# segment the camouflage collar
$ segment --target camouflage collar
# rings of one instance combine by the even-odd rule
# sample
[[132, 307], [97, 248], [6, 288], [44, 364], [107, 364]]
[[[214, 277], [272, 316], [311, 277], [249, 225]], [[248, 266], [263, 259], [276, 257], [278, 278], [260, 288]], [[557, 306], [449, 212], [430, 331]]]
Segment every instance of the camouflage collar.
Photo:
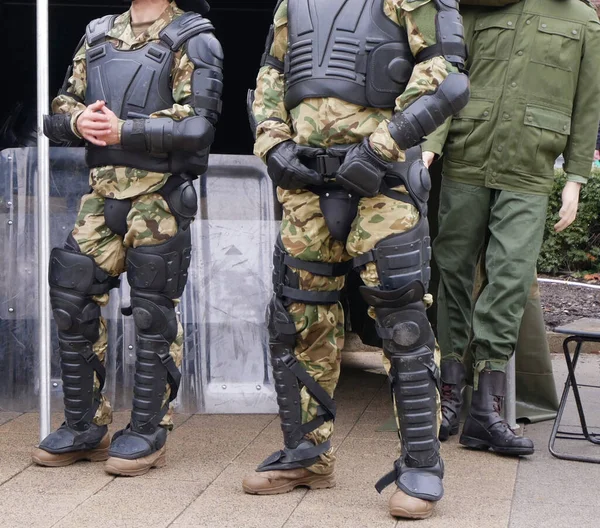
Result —
[[172, 1], [155, 22], [145, 31], [136, 38], [131, 25], [131, 14], [130, 10], [117, 17], [111, 30], [107, 33], [107, 37], [116, 39], [122, 42], [125, 46], [130, 48], [142, 45], [149, 41], [158, 39], [159, 33], [171, 22], [177, 17], [181, 15], [183, 11], [177, 7], [175, 1]]

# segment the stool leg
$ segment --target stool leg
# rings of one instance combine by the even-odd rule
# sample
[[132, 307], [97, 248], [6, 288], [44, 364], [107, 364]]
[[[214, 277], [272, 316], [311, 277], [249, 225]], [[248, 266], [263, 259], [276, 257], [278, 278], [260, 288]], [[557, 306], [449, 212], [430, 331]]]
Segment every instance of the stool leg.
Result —
[[583, 342], [581, 339], [577, 339], [577, 343], [572, 362], [570, 355], [566, 353], [566, 360], [570, 381], [572, 387], [580, 421], [581, 428], [584, 435], [587, 440], [591, 441], [590, 435], [587, 426], [587, 424], [578, 386], [575, 375], [575, 370], [580, 354]]
[[[557, 458], [562, 459], [566, 458], [554, 449], [556, 438], [567, 402], [572, 378], [569, 370], [569, 372], [566, 379], [557, 414], [550, 437], [548, 447], [551, 454]], [[563, 341], [563, 350], [568, 369], [571, 359], [569, 349], [569, 343], [574, 339], [568, 338]]]

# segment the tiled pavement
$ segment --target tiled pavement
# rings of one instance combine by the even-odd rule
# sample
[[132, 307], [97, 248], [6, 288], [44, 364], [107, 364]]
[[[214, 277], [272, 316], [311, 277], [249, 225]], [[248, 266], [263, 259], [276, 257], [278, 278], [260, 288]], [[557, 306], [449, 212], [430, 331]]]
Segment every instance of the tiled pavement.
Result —
[[[29, 454], [37, 439], [38, 415], [0, 412], [0, 527], [5, 528], [30, 527], [51, 528], [173, 527], [178, 528], [220, 527], [301, 528], [397, 527], [415, 523], [395, 520], [388, 515], [386, 501], [392, 490], [379, 497], [372, 484], [393, 466], [397, 445], [395, 433], [376, 431], [392, 415], [387, 386], [376, 353], [347, 355], [337, 396], [339, 410], [334, 443], [337, 449], [337, 488], [312, 492], [300, 488], [284, 496], [256, 497], [242, 494], [240, 479], [268, 454], [280, 447], [279, 421], [272, 415], [177, 415], [176, 426], [168, 442], [168, 466], [135, 479], [115, 478], [103, 472], [102, 464], [82, 462], [67, 468], [48, 469], [30, 465]], [[446, 467], [446, 495], [430, 520], [416, 522], [419, 527], [543, 528], [573, 528], [598, 527], [600, 515], [600, 465], [564, 462], [551, 458], [546, 448], [551, 422], [526, 427], [528, 433], [536, 442], [537, 454], [522, 461], [462, 449], [454, 438], [442, 446]], [[586, 354], [580, 365], [582, 379], [600, 381], [600, 357]], [[587, 392], [590, 422], [600, 425], [600, 393]], [[562, 387], [566, 373], [560, 357], [554, 359], [558, 385]], [[113, 431], [127, 422], [127, 413], [117, 413]], [[575, 423], [573, 408], [569, 409], [565, 423]], [[591, 451], [588, 447], [576, 442], [572, 449]], [[53, 417], [56, 427], [62, 419], [58, 414]], [[591, 448], [600, 456], [600, 446]]]

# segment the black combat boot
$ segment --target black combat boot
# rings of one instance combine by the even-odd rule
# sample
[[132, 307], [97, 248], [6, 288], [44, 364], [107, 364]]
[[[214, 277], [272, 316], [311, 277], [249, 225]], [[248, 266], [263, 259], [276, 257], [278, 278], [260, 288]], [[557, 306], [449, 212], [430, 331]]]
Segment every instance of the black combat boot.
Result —
[[486, 369], [480, 373], [478, 390], [473, 391], [471, 406], [460, 439], [460, 444], [471, 448], [483, 450], [490, 450], [500, 454], [517, 456], [524, 455], [530, 455], [534, 453], [534, 446], [532, 441], [528, 438], [517, 436], [506, 421], [502, 418], [501, 414], [505, 391], [505, 373], [500, 371], [492, 371]]
[[441, 365], [441, 400], [442, 422], [440, 426], [439, 435], [440, 441], [446, 441], [452, 435], [457, 435], [459, 428], [460, 413], [463, 401], [462, 393], [465, 381], [465, 369], [462, 362], [454, 361], [444, 361]]

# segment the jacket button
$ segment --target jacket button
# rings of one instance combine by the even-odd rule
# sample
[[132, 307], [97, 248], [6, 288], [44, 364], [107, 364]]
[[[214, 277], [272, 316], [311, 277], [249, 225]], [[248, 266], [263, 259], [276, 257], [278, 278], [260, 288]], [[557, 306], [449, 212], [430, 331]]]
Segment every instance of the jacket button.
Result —
[[516, 82], [512, 82], [511, 85], [514, 89], [515, 88], [517, 87], [517, 83]]
[[534, 121], [533, 120], [533, 118], [530, 114], [530, 116], [527, 116], [527, 120], [530, 122]]
[[541, 28], [542, 27], [543, 28], [547, 28], [547, 24], [542, 24]]
[[531, 20], [527, 20], [526, 23], [528, 25], [532, 24], [531, 23]]
[[563, 131], [564, 129], [566, 131], [568, 128], [567, 124], [566, 126], [565, 124], [563, 127]]
[[518, 51], [518, 56], [523, 56], [523, 51]]
[[497, 147], [497, 149], [500, 153], [501, 152], [503, 151], [503, 146], [501, 145]]
[[514, 25], [513, 24], [513, 22], [512, 21], [508, 21], [507, 25], [510, 26]]
[[504, 119], [508, 119], [510, 118], [510, 114], [506, 113], [504, 113], [503, 116]]
[[489, 117], [489, 110], [488, 112], [487, 110], [483, 112], [483, 116], [487, 117], [488, 115]]
[[577, 30], [572, 30], [572, 34], [575, 35], [577, 35]]

